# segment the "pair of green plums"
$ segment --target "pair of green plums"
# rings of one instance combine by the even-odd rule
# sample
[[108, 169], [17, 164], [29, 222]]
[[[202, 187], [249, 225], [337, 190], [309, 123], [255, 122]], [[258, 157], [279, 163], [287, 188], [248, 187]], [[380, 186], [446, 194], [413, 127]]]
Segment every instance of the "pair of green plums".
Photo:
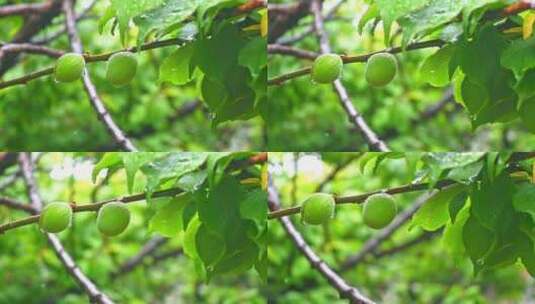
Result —
[[[132, 52], [119, 52], [114, 54], [108, 59], [106, 71], [106, 78], [113, 86], [122, 86], [131, 82], [135, 75], [137, 70], [137, 60]], [[57, 82], [72, 82], [81, 78], [85, 68], [85, 60], [82, 54], [75, 53], [66, 53], [57, 59], [54, 71], [54, 77]]]
[[[392, 222], [397, 212], [397, 209], [395, 201], [393, 197], [384, 193], [380, 193], [369, 196], [365, 201], [362, 214], [364, 223], [369, 227], [375, 229], [382, 229]], [[302, 204], [301, 213], [302, 221], [307, 224], [314, 225], [319, 225], [328, 222], [334, 215], [336, 202], [333, 196], [325, 193], [316, 193], [307, 198]]]
[[[386, 85], [392, 81], [397, 72], [397, 62], [395, 57], [389, 53], [378, 53], [373, 55], [367, 60], [365, 74], [365, 78], [368, 83], [369, 84], [376, 87], [381, 87]], [[338, 54], [323, 54], [316, 58], [312, 67], [311, 74], [313, 80], [319, 84], [331, 83], [338, 79], [341, 76], [343, 67], [343, 60]]]
[[[116, 236], [123, 232], [127, 227], [130, 221], [130, 212], [123, 203], [115, 202], [107, 203], [99, 209], [97, 217], [97, 228], [103, 235], [110, 236]], [[43, 231], [51, 233], [58, 233], [68, 228], [71, 223], [73, 215], [73, 210], [68, 203], [58, 202], [47, 204], [42, 211], [39, 218], [39, 226]]]

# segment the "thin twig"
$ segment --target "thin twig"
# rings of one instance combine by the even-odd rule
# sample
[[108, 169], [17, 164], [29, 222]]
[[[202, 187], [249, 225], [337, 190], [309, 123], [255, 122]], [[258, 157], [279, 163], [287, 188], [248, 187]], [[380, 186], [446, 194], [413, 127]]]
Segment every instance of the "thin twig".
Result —
[[[56, 235], [49, 233], [45, 233], [48, 240], [54, 251], [69, 273], [78, 283], [83, 289], [88, 296], [91, 302], [102, 304], [112, 304], [115, 303], [96, 287], [96, 286], [80, 269], [69, 254], [65, 250], [59, 239]], [[41, 210], [43, 205], [35, 179], [33, 175], [33, 167], [31, 157], [26, 153], [21, 153], [19, 160], [21, 165], [22, 174], [27, 188], [27, 193], [32, 206], [35, 206], [37, 210]]]
[[405, 242], [393, 247], [379, 251], [372, 252], [373, 258], [377, 259], [392, 255], [401, 252], [405, 250], [421, 243], [432, 239], [440, 235], [441, 229], [431, 232], [425, 232], [418, 236]]
[[341, 163], [336, 166], [325, 178], [325, 179], [318, 184], [314, 192], [322, 192], [325, 186], [335, 179], [339, 173], [339, 172], [343, 170], [350, 164], [355, 160], [359, 158], [362, 154], [358, 153], [354, 154], [353, 152], [352, 155], [345, 160]]
[[319, 55], [318, 53], [293, 47], [279, 44], [269, 44], [268, 47], [268, 53], [271, 54], [289, 55], [295, 57], [302, 59], [313, 60]]
[[[67, 32], [67, 28], [64, 24], [63, 27], [57, 31], [51, 34], [48, 34], [47, 37], [37, 40], [33, 40], [32, 43], [37, 44], [46, 44], [58, 38], [62, 35]], [[96, 4], [98, 0], [93, 0], [93, 1], [89, 3], [86, 7], [84, 7], [80, 13], [76, 14], [75, 22], [76, 21], [77, 22], [81, 20], [86, 18], [89, 13], [95, 5]]]
[[[307, 30], [297, 35], [290, 37], [282, 37], [278, 39], [277, 43], [283, 45], [290, 45], [295, 43], [303, 39], [314, 32], [314, 27], [312, 24]], [[338, 0], [338, 2], [333, 5], [324, 16], [323, 20], [328, 21], [333, 19], [336, 12], [340, 7], [346, 0]]]
[[[87, 68], [84, 68], [83, 75], [83, 84], [90, 101], [99, 118], [105, 126], [109, 133], [121, 148], [127, 151], [136, 151], [137, 149], [115, 122], [101, 100], [94, 85], [91, 80]], [[63, 4], [63, 8], [65, 15], [66, 26], [72, 50], [77, 53], [82, 54], [83, 52], [82, 45], [76, 29], [75, 18], [72, 3], [70, 0], [64, 0]]]
[[[362, 295], [358, 289], [350, 285], [338, 274], [318, 256], [306, 242], [300, 233], [295, 227], [289, 218], [278, 218], [285, 230], [298, 250], [303, 254], [313, 268], [314, 268], [328, 281], [331, 286], [337, 290], [341, 298], [344, 298], [348, 300], [352, 303], [365, 304], [371, 304], [375, 302]], [[270, 186], [269, 191], [269, 205], [271, 210], [274, 211], [278, 209], [280, 205], [278, 194], [274, 188]]]
[[[346, 89], [339, 78], [334, 83], [334, 89], [338, 96], [339, 100], [351, 123], [355, 125], [368, 144], [371, 151], [389, 151], [389, 149], [385, 142], [383, 142], [369, 126], [361, 114], [355, 107], [352, 102]], [[331, 53], [331, 49], [328, 36], [325, 30], [323, 22], [323, 17], [321, 11], [321, 1], [317, 0], [313, 0], [311, 4], [310, 8], [314, 16], [314, 25], [320, 45], [321, 53], [324, 54]]]
[[116, 271], [111, 274], [113, 280], [119, 276], [129, 273], [136, 267], [143, 262], [146, 257], [151, 255], [168, 241], [168, 238], [157, 236], [148, 241], [141, 249], [138, 253], [120, 265]]
[[32, 206], [24, 204], [23, 203], [11, 198], [5, 197], [0, 197], [0, 205], [3, 205], [12, 209], [15, 209], [24, 211], [30, 213], [35, 213], [37, 210]]
[[0, 46], [0, 59], [4, 53], [19, 53], [23, 52], [28, 53], [44, 55], [55, 58], [59, 57], [65, 53], [60, 50], [53, 49], [48, 47], [37, 45], [29, 43], [8, 43]]

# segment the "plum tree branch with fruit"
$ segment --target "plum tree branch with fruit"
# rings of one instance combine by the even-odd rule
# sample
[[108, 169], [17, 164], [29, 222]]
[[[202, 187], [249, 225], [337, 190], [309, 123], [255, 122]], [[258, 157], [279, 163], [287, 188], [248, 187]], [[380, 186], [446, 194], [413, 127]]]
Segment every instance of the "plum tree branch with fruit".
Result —
[[[64, 248], [59, 238], [55, 235], [50, 233], [44, 232], [49, 243], [58, 257], [69, 273], [85, 291], [91, 302], [102, 304], [113, 304], [114, 302], [95, 285], [80, 269], [74, 260]], [[21, 153], [19, 158], [20, 160], [20, 165], [27, 190], [27, 194], [30, 200], [30, 204], [35, 210], [37, 212], [42, 209], [43, 204], [39, 192], [33, 172], [34, 168], [33, 167], [31, 156], [29, 153]]]

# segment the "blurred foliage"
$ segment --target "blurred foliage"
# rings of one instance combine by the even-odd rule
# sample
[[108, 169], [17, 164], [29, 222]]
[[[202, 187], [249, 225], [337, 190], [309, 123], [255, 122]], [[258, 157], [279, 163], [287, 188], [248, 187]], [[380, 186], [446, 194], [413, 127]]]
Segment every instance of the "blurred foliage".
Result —
[[[379, 303], [519, 303], [533, 299], [533, 279], [520, 263], [483, 271], [475, 275], [468, 255], [458, 258], [452, 250], [453, 245], [436, 234], [425, 240], [396, 252], [380, 256], [368, 255], [360, 264], [340, 271], [343, 261], [359, 252], [365, 242], [374, 237], [378, 232], [367, 227], [362, 221], [361, 206], [349, 204], [336, 207], [335, 219], [322, 226], [302, 225], [299, 214], [290, 217], [293, 223], [316, 253], [351, 285], [356, 287], [363, 293]], [[368, 158], [355, 153], [270, 153], [270, 170], [273, 182], [279, 191], [283, 207], [297, 205], [317, 190], [318, 185], [323, 183], [334, 169], [341, 168], [332, 180], [328, 180], [321, 191], [343, 196], [366, 193], [371, 191], [405, 185], [418, 179], [417, 171], [422, 169], [421, 165], [414, 167], [408, 159], [419, 159], [423, 154], [409, 153], [403, 158], [384, 159], [374, 173], [373, 161], [361, 171], [360, 164]], [[276, 303], [346, 303], [318, 272], [314, 270], [288, 237], [279, 222], [271, 220], [269, 230], [271, 239], [268, 251], [270, 265], [268, 295]], [[375, 252], [380, 254], [421, 236], [424, 231], [410, 220], [382, 243]], [[400, 213], [410, 206], [421, 193], [412, 192], [395, 196]]]
[[[124, 262], [139, 253], [141, 249], [154, 235], [148, 228], [150, 219], [157, 211], [153, 204], [148, 204], [143, 201], [127, 205], [132, 214], [131, 223], [125, 232], [114, 238], [102, 237], [95, 224], [96, 212], [77, 213], [74, 217], [73, 226], [58, 235], [66, 249], [81, 269], [97, 286], [117, 303], [264, 303], [259, 287], [263, 284], [255, 269], [239, 274], [228, 274], [215, 276], [207, 284], [203, 275], [197, 274], [199, 265], [192, 259], [176, 251], [182, 249], [184, 232], [169, 240], [130, 272], [116, 276], [112, 276]], [[36, 224], [12, 230], [0, 236], [0, 303], [88, 303], [87, 297], [57, 258]], [[84, 203], [125, 196], [128, 192], [125, 170], [116, 171], [106, 180], [101, 173], [96, 183], [92, 182], [91, 173], [99, 155], [94, 153], [48, 153], [43, 155], [37, 168], [36, 178], [44, 201], [70, 201]], [[11, 197], [26, 203], [27, 199], [24, 182], [19, 178], [16, 183], [0, 191], [0, 196]], [[0, 222], [5, 222], [27, 216], [24, 212], [0, 206]], [[133, 192], [143, 191], [146, 182], [144, 174], [136, 174]], [[17, 170], [17, 166], [13, 166], [0, 178], [1, 182]]]
[[[421, 114], [439, 102], [444, 95], [447, 88], [437, 88], [429, 85], [430, 75], [421, 72], [420, 68], [426, 58], [436, 52], [437, 48], [406, 52], [396, 55], [400, 64], [400, 70], [393, 82], [383, 88], [372, 88], [366, 82], [364, 76], [364, 64], [357, 63], [345, 65], [342, 80], [354, 104], [374, 131], [396, 151], [444, 151], [529, 150], [535, 148], [535, 137], [518, 119], [504, 124], [488, 124], [473, 130], [470, 114], [458, 103], [450, 102], [435, 115], [422, 119]], [[366, 150], [367, 146], [358, 132], [348, 120], [331, 85], [313, 84], [309, 75], [288, 81], [281, 85], [268, 87], [268, 96], [270, 103], [268, 142], [271, 151], [351, 151]], [[357, 25], [366, 11], [368, 1], [358, 0], [344, 1], [332, 18], [325, 22], [333, 52], [340, 54], [357, 55], [385, 49], [385, 42], [382, 23], [369, 22], [361, 36]], [[271, 55], [269, 59], [269, 79], [311, 65], [310, 61], [289, 56]], [[310, 13], [284, 35], [280, 41], [299, 35], [310, 28], [313, 20]], [[314, 33], [310, 33], [292, 46], [316, 52], [319, 48]], [[391, 37], [391, 44], [397, 46], [402, 44], [402, 33], [395, 25]], [[324, 1], [324, 13], [340, 1]], [[288, 3], [292, 1], [276, 0], [271, 3]], [[478, 1], [482, 4], [493, 2], [488, 7], [499, 1]], [[397, 1], [416, 5], [417, 1]], [[384, 6], [388, 7], [389, 2], [381, 1]], [[442, 1], [432, 1], [438, 5]]]

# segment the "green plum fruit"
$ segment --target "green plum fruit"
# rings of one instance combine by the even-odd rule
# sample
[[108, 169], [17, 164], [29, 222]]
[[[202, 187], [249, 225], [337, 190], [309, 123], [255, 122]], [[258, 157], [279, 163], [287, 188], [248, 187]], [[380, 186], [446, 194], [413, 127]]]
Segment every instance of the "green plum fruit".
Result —
[[378, 53], [371, 56], [368, 60], [366, 65], [365, 74], [366, 81], [372, 86], [381, 87], [386, 85], [391, 82], [394, 78], [398, 70], [396, 58], [390, 53]]
[[109, 59], [107, 63], [106, 77], [109, 82], [113, 85], [118, 87], [130, 83], [136, 74], [137, 68], [137, 60], [134, 54], [130, 52], [119, 52], [112, 55]]
[[83, 71], [85, 67], [85, 62], [84, 58], [81, 54], [73, 53], [66, 53], [57, 59], [54, 70], [54, 77], [57, 82], [72, 82], [77, 80], [81, 78]]
[[54, 202], [47, 205], [43, 209], [39, 218], [39, 225], [42, 230], [51, 233], [55, 233], [60, 232], [68, 228], [71, 222], [73, 213], [71, 206], [67, 203], [58, 202]]
[[317, 193], [310, 196], [303, 202], [301, 210], [302, 221], [306, 224], [317, 225], [325, 223], [334, 216], [335, 206], [335, 201], [332, 195], [327, 194], [323, 193]]
[[97, 227], [100, 232], [104, 235], [109, 236], [114, 236], [118, 235], [124, 231], [127, 227], [130, 221], [130, 212], [127, 208], [123, 203], [115, 202], [111, 202], [101, 207], [98, 213], [97, 218]]
[[363, 215], [363, 220], [366, 225], [372, 228], [377, 229], [381, 229], [385, 227], [392, 222], [397, 212], [397, 209], [395, 201], [393, 197], [384, 193], [369, 196], [364, 202]]
[[340, 77], [342, 72], [343, 66], [343, 62], [340, 56], [336, 54], [323, 54], [316, 58], [312, 67], [311, 75], [313, 80], [318, 83], [324, 84], [333, 82]]

